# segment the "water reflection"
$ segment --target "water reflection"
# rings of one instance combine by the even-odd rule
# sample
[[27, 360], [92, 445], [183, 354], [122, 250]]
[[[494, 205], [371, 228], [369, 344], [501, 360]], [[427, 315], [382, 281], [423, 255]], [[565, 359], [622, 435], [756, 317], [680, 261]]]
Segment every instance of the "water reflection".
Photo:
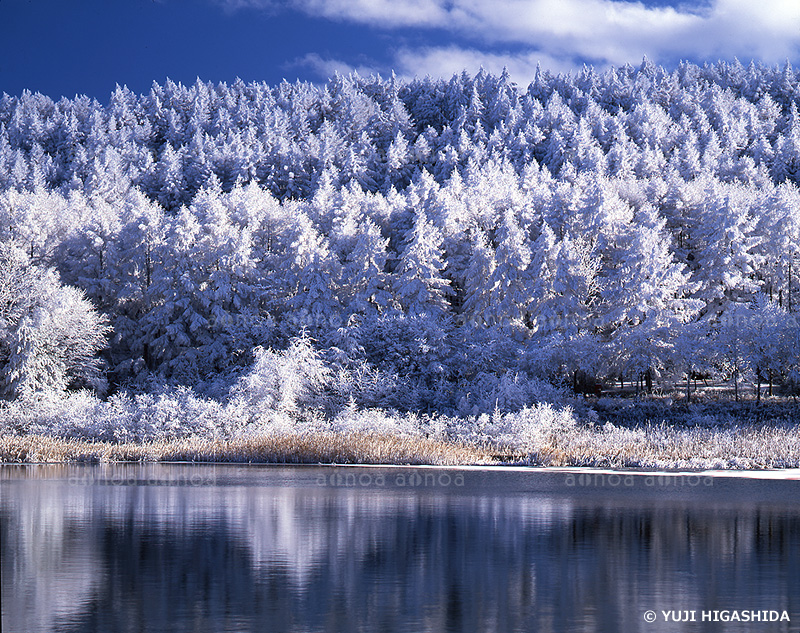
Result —
[[[328, 469], [299, 467], [173, 466], [0, 467], [3, 631], [413, 631], [800, 631], [800, 512], [794, 482], [739, 482], [721, 479], [708, 486], [657, 488], [565, 485], [564, 474], [464, 472], [462, 483], [406, 479], [399, 487], [395, 470], [370, 469], [370, 480], [330, 480]], [[793, 622], [745, 624], [644, 622], [643, 613], [651, 610], [704, 610], [773, 609], [790, 612]], [[337, 473], [362, 473], [366, 471], [340, 469]]]

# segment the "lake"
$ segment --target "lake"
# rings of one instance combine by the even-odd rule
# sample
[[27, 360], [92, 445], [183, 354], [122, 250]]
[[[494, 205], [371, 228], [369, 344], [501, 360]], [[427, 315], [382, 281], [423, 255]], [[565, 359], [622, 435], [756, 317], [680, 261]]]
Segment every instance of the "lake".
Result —
[[118, 465], [0, 466], [0, 552], [2, 567], [2, 628], [3, 632], [248, 631], [438, 632], [453, 631], [656, 632], [669, 631], [800, 631], [800, 480], [696, 475], [668, 476], [590, 471], [516, 469], [222, 465]]

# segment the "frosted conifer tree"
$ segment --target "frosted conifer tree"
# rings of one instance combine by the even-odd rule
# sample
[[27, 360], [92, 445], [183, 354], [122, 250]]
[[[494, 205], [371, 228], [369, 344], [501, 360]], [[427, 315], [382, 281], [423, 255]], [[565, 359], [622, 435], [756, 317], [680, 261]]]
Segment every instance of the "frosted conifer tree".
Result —
[[730, 300], [738, 300], [759, 289], [759, 283], [754, 277], [754, 273], [761, 263], [761, 258], [756, 249], [762, 238], [754, 234], [755, 221], [746, 197], [741, 189], [737, 188], [725, 192], [713, 190], [707, 191], [707, 203], [703, 205], [698, 224], [694, 232], [697, 245], [694, 254], [698, 267], [692, 279], [701, 284], [698, 295], [707, 303], [716, 302], [721, 305]]
[[414, 218], [414, 224], [406, 238], [405, 246], [394, 274], [394, 296], [404, 311], [411, 315], [429, 314], [434, 316], [444, 314], [448, 308], [447, 298], [451, 295], [452, 291], [448, 280], [441, 275], [446, 265], [442, 259], [442, 236], [440, 230], [428, 220], [424, 212], [417, 212]]
[[388, 240], [382, 236], [380, 230], [371, 220], [367, 219], [359, 225], [357, 242], [347, 256], [343, 270], [343, 285], [350, 297], [348, 309], [353, 312], [366, 313], [386, 310], [391, 300], [388, 275], [384, 271], [388, 255], [387, 250]]
[[327, 239], [319, 233], [305, 214], [299, 213], [296, 218], [292, 233], [292, 240], [288, 253], [291, 262], [285, 273], [286, 284], [291, 294], [288, 300], [288, 306], [292, 313], [292, 328], [297, 334], [303, 327], [329, 329], [333, 325], [338, 325], [341, 319], [341, 305], [336, 297], [341, 275], [341, 265], [336, 257], [332, 253]]
[[464, 278], [464, 296], [463, 311], [466, 322], [477, 327], [484, 325], [493, 325], [495, 316], [493, 312], [492, 302], [493, 294], [492, 289], [493, 275], [496, 268], [495, 253], [490, 247], [485, 233], [479, 227], [475, 232], [470, 259]]
[[528, 312], [531, 299], [532, 276], [529, 268], [531, 261], [531, 245], [512, 210], [506, 210], [496, 236], [497, 246], [495, 254], [495, 267], [488, 279], [491, 321], [495, 323], [514, 328], [522, 327], [529, 316]]
[[670, 250], [670, 240], [664, 231], [665, 220], [658, 219], [653, 208], [649, 207], [640, 211], [629, 244], [615, 265], [616, 273], [613, 278], [606, 280], [601, 295], [607, 303], [605, 325], [610, 335], [611, 357], [609, 361], [615, 372], [623, 375], [660, 374], [674, 362], [675, 339], [679, 336], [682, 326], [691, 320], [702, 306], [700, 301], [690, 299], [693, 288], [685, 266], [675, 261]]

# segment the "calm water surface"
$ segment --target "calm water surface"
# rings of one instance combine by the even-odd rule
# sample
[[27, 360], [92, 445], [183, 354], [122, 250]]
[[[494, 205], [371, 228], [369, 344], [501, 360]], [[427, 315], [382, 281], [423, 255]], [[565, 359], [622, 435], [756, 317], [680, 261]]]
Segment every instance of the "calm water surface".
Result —
[[[0, 552], [2, 568], [2, 628], [3, 632], [250, 631], [476, 631], [596, 631], [600, 632], [725, 631], [800, 631], [800, 481], [769, 481], [726, 478], [581, 475], [560, 472], [265, 466], [118, 465], [114, 466], [0, 466]], [[702, 622], [705, 611], [786, 611], [791, 622]], [[665, 622], [665, 618], [692, 618], [695, 622]], [[656, 622], [644, 620], [652, 609]]]

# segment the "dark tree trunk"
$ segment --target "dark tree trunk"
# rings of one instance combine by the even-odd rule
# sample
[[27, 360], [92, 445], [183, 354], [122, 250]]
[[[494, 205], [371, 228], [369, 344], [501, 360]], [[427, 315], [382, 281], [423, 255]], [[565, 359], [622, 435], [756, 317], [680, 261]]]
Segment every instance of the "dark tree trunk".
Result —
[[761, 376], [760, 369], [756, 368], [757, 378], [757, 403], [760, 403], [761, 397]]

